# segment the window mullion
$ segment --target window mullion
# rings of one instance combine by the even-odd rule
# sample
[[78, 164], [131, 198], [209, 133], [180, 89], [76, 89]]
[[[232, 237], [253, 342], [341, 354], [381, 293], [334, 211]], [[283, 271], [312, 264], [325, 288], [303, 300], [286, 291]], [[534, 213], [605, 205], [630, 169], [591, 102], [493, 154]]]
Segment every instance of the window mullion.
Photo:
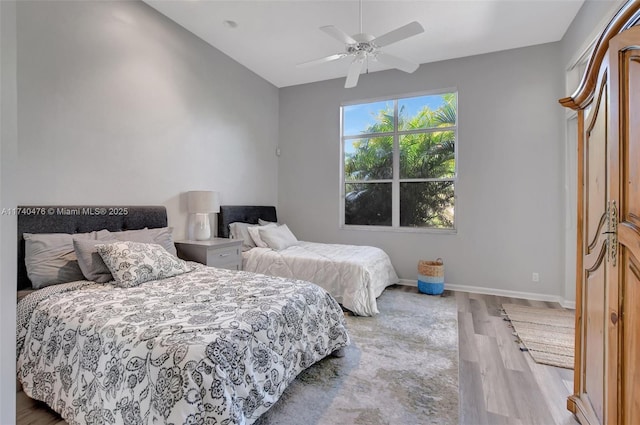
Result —
[[394, 102], [394, 122], [393, 145], [393, 172], [392, 195], [392, 227], [397, 228], [400, 226], [400, 185], [399, 181], [400, 175], [399, 171], [400, 165], [399, 142], [399, 138], [398, 133], [399, 129], [398, 104], [397, 98]]

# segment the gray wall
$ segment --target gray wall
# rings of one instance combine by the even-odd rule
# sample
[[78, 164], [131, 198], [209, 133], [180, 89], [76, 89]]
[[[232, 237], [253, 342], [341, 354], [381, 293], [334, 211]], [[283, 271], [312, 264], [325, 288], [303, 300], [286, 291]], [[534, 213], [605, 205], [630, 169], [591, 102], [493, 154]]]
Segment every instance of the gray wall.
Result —
[[278, 133], [278, 89], [142, 2], [18, 2], [18, 122], [19, 144], [17, 185], [20, 203], [141, 204], [162, 204], [168, 207], [169, 221], [177, 238], [184, 238], [187, 219], [184, 191], [208, 189], [220, 191], [223, 203], [275, 203], [277, 199], [277, 160], [275, 155]]
[[[15, 205], [16, 190], [11, 183], [15, 180], [17, 143], [16, 88], [16, 3], [12, 1], [0, 1], [0, 208]], [[16, 322], [15, 286], [16, 276], [16, 216], [2, 214], [0, 218], [0, 297], [2, 316], [0, 322], [0, 341], [5, 341], [0, 346], [0, 397], [0, 424], [9, 424], [15, 421], [14, 409], [16, 396], [13, 384], [16, 374], [15, 334]]]
[[[15, 161], [17, 149], [16, 82], [16, 3], [12, 1], [0, 1], [0, 208], [14, 206], [16, 192], [12, 184], [15, 177]], [[0, 347], [0, 424], [9, 424], [15, 422], [15, 392], [13, 383], [15, 379], [15, 335], [16, 305], [14, 300], [16, 275], [16, 217], [11, 215], [0, 215], [0, 310], [2, 314], [0, 318], [0, 338], [3, 342]]]
[[[561, 157], [564, 132], [561, 107], [556, 100], [564, 94], [559, 42], [537, 46], [423, 65], [412, 75], [396, 71], [388, 71], [362, 76], [356, 89], [344, 90], [342, 79], [285, 88], [280, 90], [280, 143], [278, 203], [280, 218], [289, 224], [295, 234], [303, 240], [375, 245], [387, 251], [401, 278], [415, 279], [418, 260], [442, 257], [445, 262], [445, 279], [450, 284], [560, 296], [564, 295], [562, 167]], [[456, 235], [346, 230], [339, 229], [339, 109], [341, 102], [445, 88], [457, 87], [459, 95], [459, 179], [456, 188], [456, 219], [458, 231]], [[540, 273], [540, 282], [532, 283], [532, 272]]]

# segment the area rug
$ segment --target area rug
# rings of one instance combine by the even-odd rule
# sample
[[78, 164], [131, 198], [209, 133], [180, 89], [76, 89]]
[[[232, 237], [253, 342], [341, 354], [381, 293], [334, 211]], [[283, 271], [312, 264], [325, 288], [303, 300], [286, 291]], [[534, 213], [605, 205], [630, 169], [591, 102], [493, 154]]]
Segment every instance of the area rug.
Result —
[[528, 351], [536, 362], [570, 369], [574, 368], [574, 345], [575, 317], [573, 311], [563, 309], [541, 308], [512, 304], [503, 304], [502, 308], [513, 326], [514, 330], [524, 347], [522, 349]]
[[351, 337], [351, 345], [345, 349], [345, 356], [341, 358], [328, 357], [302, 372], [283, 394], [278, 402], [255, 423], [259, 425], [292, 425], [309, 424], [320, 425], [353, 424], [371, 425], [382, 424], [458, 424], [458, 340], [457, 309], [454, 296], [430, 296], [398, 287], [386, 288], [378, 300], [379, 315], [375, 317], [361, 317], [347, 316], [348, 329]]

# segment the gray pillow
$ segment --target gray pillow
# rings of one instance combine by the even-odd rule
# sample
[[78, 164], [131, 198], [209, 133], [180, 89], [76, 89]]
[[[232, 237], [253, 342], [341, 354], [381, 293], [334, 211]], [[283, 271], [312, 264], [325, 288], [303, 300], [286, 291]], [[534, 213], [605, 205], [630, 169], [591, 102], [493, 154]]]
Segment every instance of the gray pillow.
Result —
[[229, 224], [230, 234], [231, 239], [239, 239], [243, 240], [243, 244], [242, 248], [244, 252], [257, 246], [249, 233], [248, 228], [251, 227], [258, 226], [255, 224], [240, 222], [234, 222]]
[[166, 227], [162, 228], [159, 228], [123, 231], [119, 232], [110, 232], [109, 235], [114, 238], [120, 241], [130, 241], [144, 243], [153, 243], [161, 245], [166, 251], [175, 256], [177, 256], [177, 252], [172, 237], [172, 227]]
[[24, 233], [25, 245], [25, 264], [28, 276], [32, 283], [32, 287], [36, 289], [51, 285], [81, 280], [86, 280], [79, 266], [73, 244], [73, 238], [92, 240], [97, 239], [97, 232], [74, 234], [55, 233], [45, 234], [38, 234]]
[[118, 241], [114, 238], [107, 238], [99, 240], [93, 240], [75, 237], [73, 239], [73, 245], [79, 266], [84, 276], [87, 280], [103, 283], [113, 281], [114, 279], [109, 269], [104, 262], [95, 245]]

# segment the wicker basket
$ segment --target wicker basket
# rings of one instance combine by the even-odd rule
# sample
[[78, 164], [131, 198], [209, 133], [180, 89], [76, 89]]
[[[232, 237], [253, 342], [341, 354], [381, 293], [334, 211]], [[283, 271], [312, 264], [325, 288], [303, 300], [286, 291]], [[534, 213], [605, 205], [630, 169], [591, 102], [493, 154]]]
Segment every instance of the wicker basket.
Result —
[[444, 277], [444, 266], [443, 261], [440, 257], [435, 261], [430, 261], [420, 260], [418, 264], [418, 273], [425, 276], [438, 277]]
[[440, 257], [435, 261], [419, 261], [418, 268], [418, 280], [417, 282], [419, 291], [426, 294], [433, 295], [441, 295], [444, 291], [444, 265], [442, 259]]

